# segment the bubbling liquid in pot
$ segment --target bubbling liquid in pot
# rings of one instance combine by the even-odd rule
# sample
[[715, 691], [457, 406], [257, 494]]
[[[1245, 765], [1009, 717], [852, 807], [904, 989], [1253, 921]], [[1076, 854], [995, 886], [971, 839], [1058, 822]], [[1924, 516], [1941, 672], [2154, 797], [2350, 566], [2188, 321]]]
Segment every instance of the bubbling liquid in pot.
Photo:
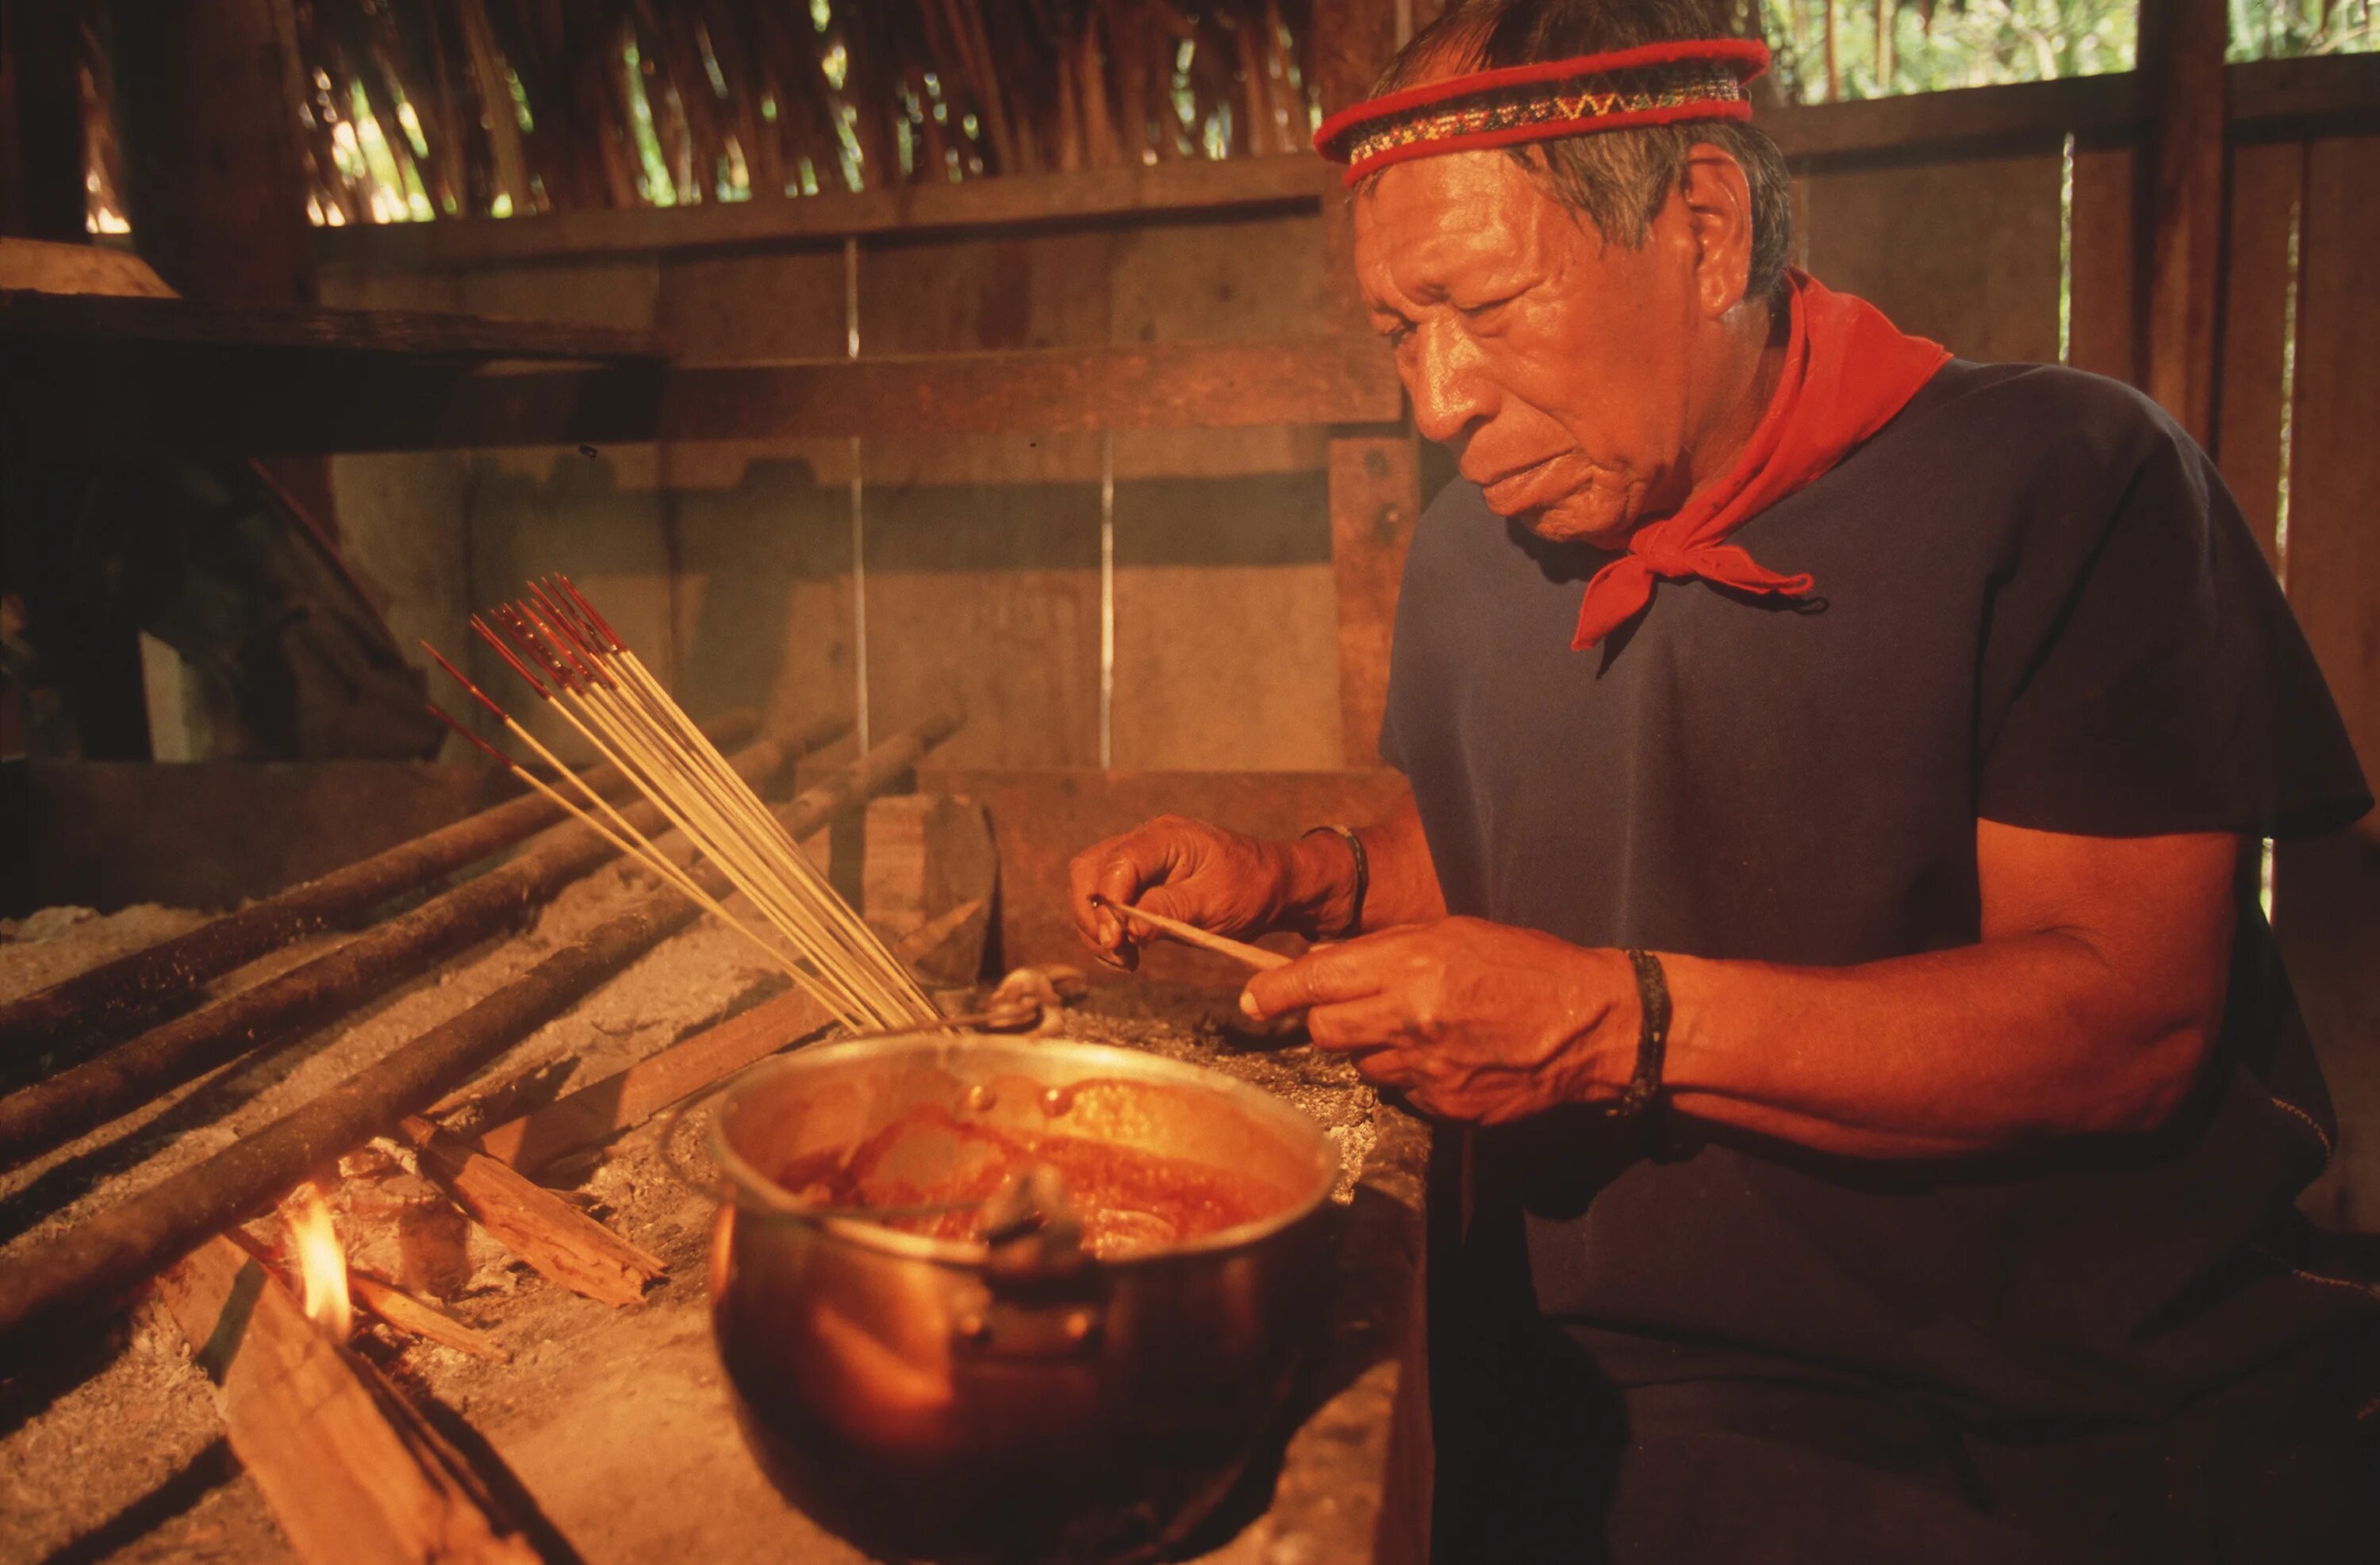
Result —
[[1145, 1255], [1260, 1219], [1293, 1205], [1293, 1195], [1269, 1183], [1203, 1164], [1099, 1139], [1002, 1130], [962, 1121], [937, 1104], [910, 1110], [852, 1148], [804, 1155], [778, 1170], [777, 1183], [804, 1206], [844, 1208], [952, 1207], [928, 1215], [889, 1216], [876, 1219], [899, 1231], [959, 1241], [981, 1237], [982, 1205], [1031, 1169], [1053, 1170], [1062, 1182], [1070, 1210], [1082, 1226], [1084, 1249], [1100, 1260]]

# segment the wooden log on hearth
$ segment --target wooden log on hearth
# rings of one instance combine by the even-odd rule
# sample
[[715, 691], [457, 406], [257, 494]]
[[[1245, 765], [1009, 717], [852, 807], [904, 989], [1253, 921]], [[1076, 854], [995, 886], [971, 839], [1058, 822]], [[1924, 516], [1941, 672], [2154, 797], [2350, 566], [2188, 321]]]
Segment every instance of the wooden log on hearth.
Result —
[[[93, 1060], [0, 1098], [0, 1171], [63, 1144], [233, 1059], [328, 1023], [508, 927], [617, 854], [606, 839], [572, 821], [553, 827], [507, 862], [370, 929], [321, 957], [157, 1026]], [[731, 758], [747, 780], [764, 779], [841, 728], [828, 722], [788, 739], [762, 739]], [[648, 803], [622, 812], [641, 833], [654, 833], [664, 826], [662, 812]]]
[[420, 1565], [429, 1561], [492, 1565], [538, 1565], [529, 1521], [500, 1496], [519, 1488], [508, 1473], [500, 1491], [375, 1372], [315, 1326], [268, 1268], [226, 1238], [211, 1239], [166, 1272], [159, 1293], [212, 1380], [232, 1450], [259, 1486], [296, 1551], [310, 1565]]
[[[215, 1155], [43, 1244], [30, 1246], [0, 1278], [0, 1344], [14, 1352], [87, 1304], [118, 1297], [304, 1176], [426, 1108], [532, 1031], [697, 917], [697, 910], [672, 889], [654, 889], [625, 911], [546, 957], [523, 975], [311, 1101]], [[960, 719], [946, 713], [897, 735], [775, 812], [796, 840], [864, 807], [867, 798], [906, 778], [927, 752], [958, 729]], [[696, 879], [714, 894], [724, 894], [725, 880], [706, 868]]]
[[407, 1116], [400, 1129], [419, 1152], [420, 1171], [496, 1240], [550, 1280], [587, 1297], [617, 1306], [639, 1303], [646, 1284], [667, 1274], [661, 1259], [625, 1241], [551, 1191], [420, 1116]]
[[[211, 920], [177, 937], [147, 947], [0, 1005], [0, 1078], [28, 1074], [19, 1065], [50, 1049], [112, 1031], [195, 991], [200, 985], [310, 933], [351, 925], [377, 906], [515, 844], [562, 819], [562, 811], [540, 795], [516, 797]], [[758, 727], [752, 712], [731, 713], [704, 729], [721, 746], [741, 745]], [[803, 753], [831, 742], [849, 726], [840, 720], [815, 725], [794, 741]], [[603, 764], [580, 774], [587, 785], [612, 797], [626, 785], [613, 768]]]

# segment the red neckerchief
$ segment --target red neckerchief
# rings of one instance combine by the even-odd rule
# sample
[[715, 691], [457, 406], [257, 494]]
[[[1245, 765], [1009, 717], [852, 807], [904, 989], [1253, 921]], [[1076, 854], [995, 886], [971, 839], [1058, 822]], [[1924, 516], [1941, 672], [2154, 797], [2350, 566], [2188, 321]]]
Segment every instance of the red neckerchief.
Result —
[[1808, 575], [1783, 576], [1764, 568], [1742, 549], [1721, 541], [1752, 516], [1819, 478], [1891, 419], [1951, 356], [1935, 342], [1901, 334], [1876, 308], [1852, 295], [1834, 293], [1800, 271], [1789, 271], [1790, 332], [1785, 361], [1774, 395], [1759, 425], [1728, 474], [1695, 489], [1676, 514], [1636, 528], [1624, 553], [1602, 568], [1587, 585], [1572, 648], [1589, 649], [1648, 606], [1657, 578], [1701, 578], [1746, 592], [1801, 597], [1815, 585]]

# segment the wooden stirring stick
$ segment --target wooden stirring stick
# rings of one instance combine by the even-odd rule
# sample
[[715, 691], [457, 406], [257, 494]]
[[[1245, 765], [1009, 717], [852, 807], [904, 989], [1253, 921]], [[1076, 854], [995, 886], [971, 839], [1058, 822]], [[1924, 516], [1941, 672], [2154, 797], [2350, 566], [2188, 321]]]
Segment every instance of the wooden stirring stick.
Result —
[[1107, 908], [1122, 918], [1137, 921], [1185, 943], [1231, 957], [1260, 971], [1286, 966], [1293, 958], [1242, 941], [1216, 934], [1186, 922], [1115, 903], [1095, 892], [1088, 900], [1096, 906]]

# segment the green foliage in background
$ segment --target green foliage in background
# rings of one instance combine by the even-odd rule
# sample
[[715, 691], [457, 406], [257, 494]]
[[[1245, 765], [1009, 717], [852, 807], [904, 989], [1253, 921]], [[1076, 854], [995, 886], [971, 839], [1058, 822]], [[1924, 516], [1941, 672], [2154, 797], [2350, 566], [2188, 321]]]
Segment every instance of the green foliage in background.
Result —
[[[1817, 103], [2126, 71], [2136, 63], [2138, 0], [1761, 0], [1763, 31], [1775, 55], [1778, 84], [1791, 102]], [[2236, 61], [2380, 50], [2380, 0], [2229, 0], [2230, 58]]]

